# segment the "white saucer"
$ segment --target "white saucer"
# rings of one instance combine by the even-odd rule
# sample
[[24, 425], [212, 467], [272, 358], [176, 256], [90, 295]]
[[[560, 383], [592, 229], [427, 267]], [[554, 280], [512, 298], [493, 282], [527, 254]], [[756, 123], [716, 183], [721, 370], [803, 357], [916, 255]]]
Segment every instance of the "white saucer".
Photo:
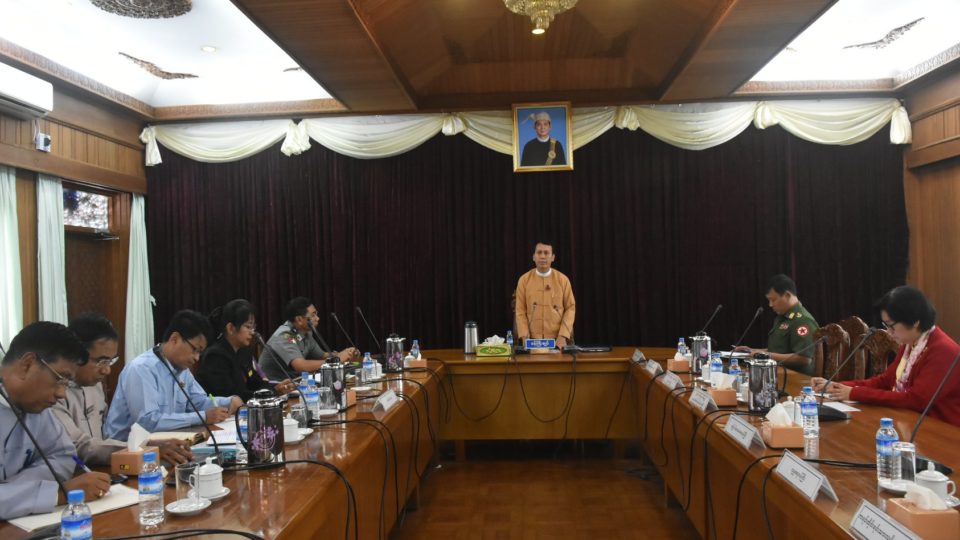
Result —
[[[193, 506], [192, 501], [184, 500], [180, 500], [172, 502], [166, 505], [166, 510], [172, 514], [180, 516], [190, 516], [198, 514], [208, 508], [212, 504], [210, 500], [200, 497], [200, 506]], [[187, 508], [181, 509], [182, 503], [186, 503], [191, 505]]]
[[308, 436], [313, 433], [313, 429], [311, 428], [300, 428], [299, 431], [300, 435], [304, 437]]
[[[217, 502], [217, 501], [221, 500], [230, 494], [231, 490], [227, 487], [223, 486], [219, 494], [213, 496], [203, 497], [201, 498], [208, 499], [213, 502]], [[193, 497], [195, 495], [192, 489], [188, 494], [189, 497]]]
[[292, 441], [288, 441], [284, 440], [285, 444], [296, 444], [303, 441], [306, 437], [307, 436], [303, 434], [299, 434], [297, 439]]
[[355, 392], [368, 392], [373, 390], [373, 388], [369, 386], [357, 386], [355, 387], [354, 388]]
[[895, 482], [885, 481], [878, 481], [878, 485], [881, 489], [897, 494], [905, 494], [908, 486], [912, 485], [913, 483], [908, 481], [900, 480]]
[[318, 411], [318, 415], [322, 417], [326, 416], [330, 416], [339, 414], [341, 412], [337, 409], [321, 409]]
[[949, 496], [948, 498], [944, 500], [945, 504], [949, 507], [954, 508], [960, 506], [960, 498], [959, 498], [955, 496]]

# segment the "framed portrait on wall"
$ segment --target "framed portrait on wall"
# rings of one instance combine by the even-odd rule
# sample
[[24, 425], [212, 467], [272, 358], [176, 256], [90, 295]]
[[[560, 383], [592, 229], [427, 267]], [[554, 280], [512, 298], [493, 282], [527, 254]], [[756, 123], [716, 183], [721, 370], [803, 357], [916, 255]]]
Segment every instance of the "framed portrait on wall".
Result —
[[569, 102], [550, 102], [548, 103], [530, 103], [513, 105], [513, 146], [514, 172], [554, 171], [573, 170], [572, 133], [572, 109]]

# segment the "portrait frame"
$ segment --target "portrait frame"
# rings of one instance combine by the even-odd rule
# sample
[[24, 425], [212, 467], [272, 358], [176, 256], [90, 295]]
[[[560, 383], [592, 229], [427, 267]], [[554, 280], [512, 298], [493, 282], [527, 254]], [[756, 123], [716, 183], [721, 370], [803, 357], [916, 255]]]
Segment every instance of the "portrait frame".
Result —
[[[572, 125], [572, 107], [570, 102], [515, 103], [512, 107], [513, 131], [513, 152], [514, 172], [568, 171], [573, 170]], [[537, 138], [535, 114], [546, 113], [550, 120], [549, 140], [552, 144], [539, 146], [535, 144], [528, 147], [528, 143], [535, 143]], [[556, 156], [551, 157], [551, 149]]]

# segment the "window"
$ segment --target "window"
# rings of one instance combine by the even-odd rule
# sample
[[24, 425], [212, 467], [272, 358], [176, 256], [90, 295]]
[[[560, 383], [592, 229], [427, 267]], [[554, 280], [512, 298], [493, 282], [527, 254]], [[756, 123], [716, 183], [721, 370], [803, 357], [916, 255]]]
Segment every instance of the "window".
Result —
[[65, 187], [63, 188], [64, 225], [80, 227], [97, 230], [104, 231], [109, 229], [109, 197], [101, 194]]

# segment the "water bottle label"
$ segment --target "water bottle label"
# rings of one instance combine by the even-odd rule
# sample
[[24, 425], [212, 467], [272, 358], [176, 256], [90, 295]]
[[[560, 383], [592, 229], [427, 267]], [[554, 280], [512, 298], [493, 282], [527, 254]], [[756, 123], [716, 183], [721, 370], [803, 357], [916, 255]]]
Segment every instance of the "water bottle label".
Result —
[[158, 495], [162, 493], [163, 485], [160, 471], [141, 473], [138, 478], [139, 492], [140, 495]]
[[886, 440], [878, 440], [876, 446], [876, 451], [879, 456], [889, 457], [893, 456], [893, 448], [892, 441]]
[[801, 402], [801, 414], [804, 416], [817, 416], [817, 402]]
[[93, 538], [92, 531], [92, 519], [89, 515], [81, 518], [74, 517], [63, 519], [61, 525], [61, 534], [60, 538], [64, 540], [88, 540]]

